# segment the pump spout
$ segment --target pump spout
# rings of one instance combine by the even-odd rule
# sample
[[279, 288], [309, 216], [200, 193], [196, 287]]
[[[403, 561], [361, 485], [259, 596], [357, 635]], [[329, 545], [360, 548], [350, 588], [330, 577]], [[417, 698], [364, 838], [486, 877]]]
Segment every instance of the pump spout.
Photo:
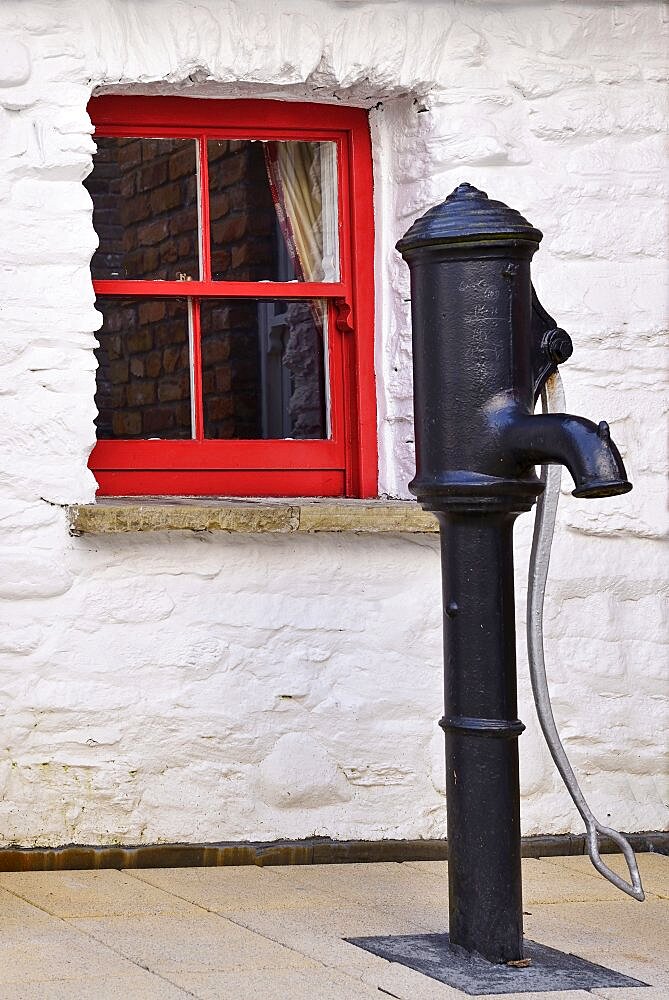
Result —
[[552, 413], [536, 415], [516, 414], [506, 426], [504, 436], [507, 444], [517, 461], [523, 465], [561, 464], [567, 467], [574, 481], [573, 497], [595, 498], [624, 494], [632, 490], [620, 453], [611, 438], [608, 424], [602, 420], [598, 425], [587, 419], [569, 414]]

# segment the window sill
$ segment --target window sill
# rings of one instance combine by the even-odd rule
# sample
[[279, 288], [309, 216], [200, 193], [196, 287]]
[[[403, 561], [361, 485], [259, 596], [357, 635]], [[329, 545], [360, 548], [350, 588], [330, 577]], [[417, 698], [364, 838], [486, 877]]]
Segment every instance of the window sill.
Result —
[[432, 534], [438, 531], [437, 521], [432, 514], [425, 512], [413, 501], [388, 500], [268, 499], [187, 498], [132, 497], [128, 498], [104, 498], [93, 504], [73, 505], [68, 508], [71, 533], [75, 535], [185, 530], [250, 534], [281, 533], [296, 533], [307, 534], [325, 532]]

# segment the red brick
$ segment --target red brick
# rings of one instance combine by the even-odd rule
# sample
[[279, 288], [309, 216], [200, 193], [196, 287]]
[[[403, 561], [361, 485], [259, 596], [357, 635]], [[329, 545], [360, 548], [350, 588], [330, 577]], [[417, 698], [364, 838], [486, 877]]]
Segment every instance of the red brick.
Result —
[[163, 353], [163, 369], [166, 374], [173, 374], [180, 365], [180, 361], [182, 356], [182, 348], [173, 346], [167, 346]]
[[167, 220], [155, 220], [141, 226], [138, 233], [140, 245], [154, 245], [160, 242], [168, 236], [168, 224]]
[[122, 349], [121, 335], [115, 334], [112, 336], [107, 336], [105, 339], [105, 343], [106, 353], [109, 360], [114, 360], [121, 357]]
[[126, 342], [127, 350], [131, 353], [141, 353], [150, 351], [153, 345], [153, 335], [151, 329], [145, 328], [146, 329], [136, 331], [129, 335]]
[[146, 375], [150, 378], [156, 378], [160, 375], [162, 368], [162, 363], [161, 354], [158, 352], [152, 352], [146, 360]]
[[172, 407], [153, 407], [144, 411], [142, 415], [143, 425], [143, 431], [146, 436], [158, 436], [160, 432], [169, 430], [173, 428], [175, 423], [175, 415]]
[[169, 221], [169, 231], [171, 235], [176, 236], [186, 233], [193, 233], [197, 231], [197, 215], [195, 209], [192, 207], [182, 209], [172, 215]]
[[126, 403], [126, 386], [122, 384], [112, 385], [111, 400], [111, 406], [114, 410], [118, 410], [124, 407]]
[[167, 320], [153, 328], [153, 335], [156, 348], [162, 348], [177, 345], [180, 347], [186, 342], [187, 334], [185, 323]]
[[177, 183], [164, 185], [151, 192], [150, 201], [151, 209], [154, 214], [160, 214], [175, 208], [181, 204], [182, 198], [180, 189]]
[[139, 308], [139, 321], [142, 326], [146, 324], [154, 323], [164, 319], [166, 312], [166, 304], [164, 300], [151, 300], [140, 303]]
[[160, 382], [158, 386], [158, 400], [161, 402], [168, 402], [188, 398], [190, 391], [189, 381], [184, 378], [176, 379], [165, 379]]
[[130, 167], [140, 165], [142, 158], [142, 140], [134, 139], [122, 139], [114, 140], [117, 148], [116, 157], [120, 166], [125, 170]]
[[127, 391], [128, 405], [132, 407], [148, 405], [154, 403], [156, 399], [156, 391], [155, 384], [149, 381], [133, 382], [128, 387]]
[[229, 152], [230, 141], [224, 140], [210, 140], [207, 145], [207, 157], [209, 163], [215, 162], [223, 157], [227, 156]]
[[218, 421], [233, 415], [234, 411], [233, 399], [230, 397], [218, 397], [213, 399], [208, 400], [206, 406], [208, 420]]
[[193, 176], [181, 182], [181, 197], [183, 206], [191, 206], [195, 209], [197, 208], [198, 190], [197, 178]]
[[189, 399], [188, 401], [180, 403], [176, 405], [176, 422], [178, 427], [183, 428], [191, 428], [191, 407]]
[[167, 163], [163, 160], [157, 160], [144, 165], [138, 175], [138, 191], [152, 191], [157, 188], [167, 180]]
[[[133, 171], [128, 173], [121, 177], [120, 182], [120, 196], [125, 199], [129, 198], [135, 195], [137, 190], [137, 173]], [[98, 199], [96, 199], [96, 204], [98, 204]]]
[[137, 195], [130, 199], [120, 201], [120, 217], [122, 226], [127, 227], [139, 221], [143, 221], [149, 217], [151, 213], [150, 201], [148, 195]]
[[224, 276], [228, 274], [231, 264], [231, 255], [227, 250], [217, 249], [212, 252], [212, 274], [215, 275]]
[[140, 414], [136, 413], [117, 412], [112, 414], [112, 428], [115, 437], [131, 437], [140, 433], [142, 426]]
[[[265, 257], [263, 253], [258, 251], [258, 248], [252, 244], [246, 242], [232, 248], [231, 261], [232, 269], [247, 272], [250, 267], [254, 265], [261, 265], [265, 263]], [[235, 274], [235, 277], [244, 280], [244, 274]]]
[[219, 219], [226, 215], [230, 209], [230, 197], [224, 192], [212, 193], [210, 200], [210, 218], [214, 221]]
[[113, 383], [127, 383], [129, 375], [129, 364], [127, 359], [119, 359], [111, 363], [109, 367], [110, 378]]
[[195, 173], [195, 145], [194, 141], [189, 141], [188, 144], [171, 153], [169, 157], [168, 170], [170, 180], [174, 180], [187, 175]]
[[227, 335], [219, 335], [215, 339], [208, 337], [203, 344], [203, 362], [208, 367], [217, 363], [228, 360], [230, 353], [230, 343]]
[[229, 216], [220, 221], [213, 224], [211, 228], [212, 238], [212, 243], [218, 246], [237, 242], [243, 238], [247, 230], [247, 216], [240, 214], [232, 216]]
[[244, 178], [247, 168], [248, 159], [245, 149], [228, 157], [216, 161], [211, 167], [210, 171], [211, 185], [213, 189], [218, 189], [226, 187]]
[[231, 370], [227, 367], [221, 367], [215, 370], [215, 383], [217, 391], [222, 392], [226, 392], [230, 390], [231, 386]]

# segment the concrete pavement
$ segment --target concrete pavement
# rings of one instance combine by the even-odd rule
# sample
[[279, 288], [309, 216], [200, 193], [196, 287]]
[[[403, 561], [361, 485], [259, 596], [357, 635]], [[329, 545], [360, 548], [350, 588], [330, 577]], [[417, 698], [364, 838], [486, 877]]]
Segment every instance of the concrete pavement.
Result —
[[[447, 866], [444, 861], [377, 864], [115, 870], [0, 873], [0, 1000], [177, 1000], [189, 997], [211, 1000], [349, 1000], [463, 1000], [465, 994], [343, 942], [343, 937], [444, 931], [447, 927]], [[648, 900], [642, 905], [619, 893], [598, 875], [584, 856], [523, 861], [526, 937], [607, 966], [652, 985], [648, 988], [516, 994], [528, 1000], [568, 998], [572, 1000], [665, 1000], [669, 995], [669, 858], [655, 853], [638, 856]], [[620, 865], [620, 860], [607, 856], [607, 863]]]

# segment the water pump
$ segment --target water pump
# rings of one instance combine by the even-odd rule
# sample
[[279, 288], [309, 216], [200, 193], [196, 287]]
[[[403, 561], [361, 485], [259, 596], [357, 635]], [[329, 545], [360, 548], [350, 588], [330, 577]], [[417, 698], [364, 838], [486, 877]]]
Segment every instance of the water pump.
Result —
[[[588, 827], [588, 843], [595, 866], [620, 887], [641, 900], [643, 893], [631, 847], [623, 844], [632, 879], [631, 886], [604, 866], [597, 849], [597, 832], [624, 839], [596, 822], [585, 803], [562, 748], [552, 716], [545, 677], [541, 625], [545, 581], [559, 480], [556, 467], [566, 466], [573, 477], [575, 497], [601, 498], [628, 492], [632, 488], [607, 425], [563, 412], [556, 383], [557, 366], [571, 355], [571, 341], [539, 303], [531, 283], [530, 262], [543, 236], [518, 213], [468, 184], [461, 184], [446, 200], [415, 222], [397, 246], [410, 267], [413, 339], [416, 475], [409, 487], [423, 507], [435, 513], [441, 529], [445, 694], [446, 777], [449, 866], [450, 943], [496, 963], [523, 962], [518, 738], [525, 727], [517, 717], [515, 627], [512, 534], [515, 519], [542, 495], [533, 550], [528, 619], [533, 687], [541, 722], [553, 756]], [[547, 412], [534, 414], [536, 400], [543, 394]]]

